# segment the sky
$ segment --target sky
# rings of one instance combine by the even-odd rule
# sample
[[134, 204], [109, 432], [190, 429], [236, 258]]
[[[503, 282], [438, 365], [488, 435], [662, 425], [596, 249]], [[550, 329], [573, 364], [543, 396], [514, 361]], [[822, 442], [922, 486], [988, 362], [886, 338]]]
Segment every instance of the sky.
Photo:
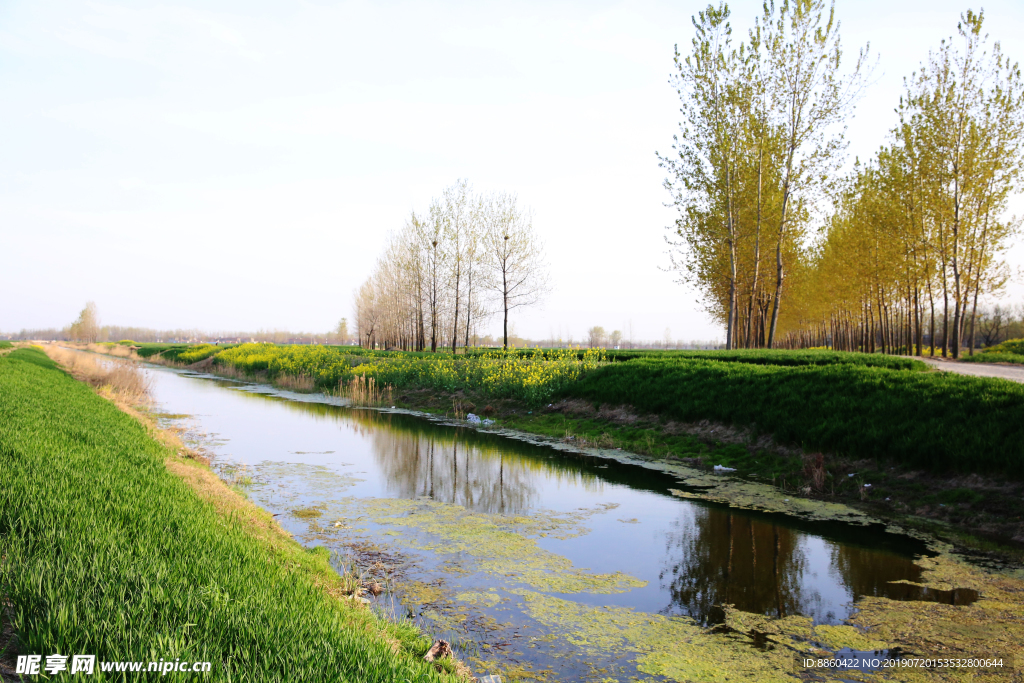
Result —
[[[325, 331], [352, 314], [352, 292], [370, 273], [388, 234], [458, 179], [467, 179], [477, 190], [513, 192], [533, 213], [535, 230], [542, 236], [554, 288], [542, 306], [513, 316], [519, 335], [581, 340], [593, 324], [647, 339], [720, 340], [724, 332], [700, 307], [698, 292], [675, 283], [664, 240], [674, 219], [655, 152], [668, 152], [679, 121], [677, 96], [669, 84], [674, 44], [687, 47], [693, 33], [689, 18], [707, 3], [634, 0], [630, 2], [272, 2], [261, 0], [206, 0], [190, 2], [3, 0], [0, 11], [0, 331], [65, 326], [92, 299], [106, 324], [219, 331], [269, 329]], [[902, 82], [955, 27], [966, 5], [945, 0], [837, 0], [843, 43], [850, 58], [868, 41], [879, 64], [848, 128], [849, 156], [870, 157], [893, 124]], [[1024, 3], [1002, 0], [985, 5], [988, 30], [1013, 60], [1024, 61]], [[731, 2], [734, 28], [743, 34], [760, 10], [760, 0]], [[1005, 300], [1024, 303], [1024, 282], [1018, 272]], [[1015, 270], [1024, 265], [1024, 246], [1017, 244], [1008, 255]]]

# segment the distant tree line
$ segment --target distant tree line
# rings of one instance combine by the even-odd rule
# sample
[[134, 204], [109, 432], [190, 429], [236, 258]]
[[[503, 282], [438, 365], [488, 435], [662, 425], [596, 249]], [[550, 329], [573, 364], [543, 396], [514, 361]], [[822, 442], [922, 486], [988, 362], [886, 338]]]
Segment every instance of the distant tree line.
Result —
[[[74, 322], [64, 328], [24, 329], [15, 333], [0, 332], [0, 339], [80, 342], [89, 343], [129, 340], [142, 343], [251, 342], [266, 342], [280, 344], [359, 344], [346, 318], [342, 318], [333, 331], [318, 333], [275, 330], [212, 332], [195, 329], [173, 329], [159, 330], [150, 328], [101, 324], [97, 305], [89, 301]], [[719, 348], [722, 344], [716, 340], [705, 341], [673, 339], [670, 329], [666, 328], [663, 340], [634, 339], [631, 321], [625, 334], [617, 329], [609, 333], [599, 326], [591, 327], [581, 339], [575, 339], [571, 333], [564, 337], [553, 334], [546, 338], [527, 338], [517, 334], [512, 323], [507, 326], [507, 337], [495, 337], [491, 334], [475, 335], [471, 340], [474, 345], [491, 347], [505, 343], [518, 347], [568, 348], [584, 344], [592, 348], [603, 347], [617, 347], [633, 349], [688, 349]], [[992, 339], [998, 336], [1000, 342], [1019, 328], [1020, 320], [1012, 309], [996, 307], [993, 316], [982, 318], [983, 339]]]
[[840, 349], [923, 354], [925, 348], [955, 357], [979, 343], [979, 302], [1001, 290], [1010, 275], [1002, 256], [1020, 226], [1006, 214], [1008, 200], [1019, 188], [1024, 159], [1024, 92], [1020, 71], [982, 31], [984, 15], [969, 10], [962, 16], [957, 37], [944, 41], [906, 82], [896, 125], [874, 157], [842, 176], [845, 125], [867, 76], [865, 48], [846, 73], [834, 9], [822, 0], [793, 0], [767, 5], [745, 41], [734, 44], [727, 5], [710, 6], [694, 18], [695, 35], [689, 56], [677, 52], [674, 84], [681, 98], [683, 121], [671, 154], [660, 157], [679, 216], [671, 231], [672, 263], [683, 280], [698, 287], [711, 314], [725, 326], [727, 348], [832, 346]]
[[354, 341], [350, 335], [347, 318], [342, 318], [334, 330], [326, 332], [294, 332], [285, 330], [229, 331], [210, 332], [194, 328], [160, 330], [133, 326], [101, 325], [98, 309], [94, 302], [88, 302], [74, 322], [63, 328], [23, 329], [16, 333], [0, 334], [0, 338], [19, 340], [68, 341], [89, 343], [128, 340], [145, 343], [166, 342], [189, 342], [212, 341], [241, 342], [308, 343], [349, 344]]

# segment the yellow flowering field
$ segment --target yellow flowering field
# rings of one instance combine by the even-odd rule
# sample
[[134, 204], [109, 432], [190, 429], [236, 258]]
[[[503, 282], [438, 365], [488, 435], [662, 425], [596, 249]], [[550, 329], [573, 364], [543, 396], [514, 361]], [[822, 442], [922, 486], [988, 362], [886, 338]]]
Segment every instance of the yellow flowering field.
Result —
[[293, 345], [285, 346], [261, 343], [247, 343], [217, 353], [215, 362], [251, 373], [265, 372], [272, 377], [286, 375], [310, 377], [319, 388], [333, 389], [357, 376], [373, 377], [379, 385], [388, 385], [398, 388], [433, 388], [443, 391], [466, 389], [497, 398], [514, 398], [537, 404], [551, 398], [557, 390], [576, 380], [606, 360], [604, 350], [559, 349], [546, 351], [539, 349], [501, 349], [456, 356], [440, 353], [382, 352], [346, 347]]

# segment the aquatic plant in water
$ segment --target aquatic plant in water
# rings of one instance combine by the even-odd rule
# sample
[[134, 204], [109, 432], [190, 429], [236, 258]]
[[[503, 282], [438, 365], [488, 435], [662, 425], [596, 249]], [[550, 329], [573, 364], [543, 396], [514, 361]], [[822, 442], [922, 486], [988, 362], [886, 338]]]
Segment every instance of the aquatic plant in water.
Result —
[[564, 514], [547, 512], [512, 517], [470, 511], [460, 506], [428, 500], [350, 498], [325, 504], [331, 514], [359, 517], [357, 521], [364, 529], [366, 522], [388, 527], [402, 527], [417, 534], [407, 534], [395, 539], [406, 546], [438, 555], [461, 555], [479, 573], [503, 577], [502, 581], [527, 585], [536, 590], [561, 593], [618, 593], [645, 586], [646, 582], [622, 572], [594, 573], [574, 566], [569, 559], [541, 548], [534, 538], [544, 536], [565, 539], [587, 532], [582, 524], [588, 516], [612, 508], [599, 508]]

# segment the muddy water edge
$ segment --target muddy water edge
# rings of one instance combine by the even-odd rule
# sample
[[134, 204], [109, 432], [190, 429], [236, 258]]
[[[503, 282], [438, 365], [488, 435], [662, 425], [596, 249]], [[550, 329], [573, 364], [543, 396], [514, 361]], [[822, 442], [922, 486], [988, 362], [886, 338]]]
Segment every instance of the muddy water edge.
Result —
[[[666, 465], [640, 464], [621, 452], [585, 454], [543, 440], [395, 411], [349, 408], [341, 400], [149, 365], [160, 424], [184, 430], [184, 438], [210, 456], [216, 470], [279, 520], [302, 544], [330, 549], [336, 567], [375, 589], [362, 594], [373, 609], [416, 621], [428, 635], [449, 640], [475, 674], [496, 673], [508, 680], [793, 680], [807, 676], [793, 664], [803, 656], [845, 652], [891, 651], [1013, 655], [1024, 635], [1021, 604], [1024, 585], [1012, 572], [977, 568], [949, 554], [947, 549], [883, 525], [849, 508], [784, 497], [766, 486]], [[937, 673], [902, 672], [894, 680], [932, 680]], [[857, 679], [881, 677], [883, 672], [861, 671]]]

